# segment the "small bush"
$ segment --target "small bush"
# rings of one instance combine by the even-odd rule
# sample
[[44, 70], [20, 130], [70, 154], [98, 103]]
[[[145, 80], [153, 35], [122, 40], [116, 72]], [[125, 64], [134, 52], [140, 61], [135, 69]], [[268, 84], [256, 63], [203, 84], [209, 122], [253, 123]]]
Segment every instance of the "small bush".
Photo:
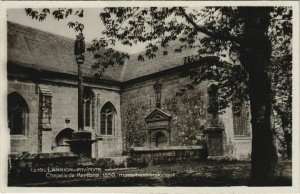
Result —
[[99, 158], [101, 159], [97, 159], [94, 163], [95, 166], [101, 168], [104, 172], [104, 169], [108, 169], [115, 168], [116, 165], [115, 164], [113, 160], [109, 158]]

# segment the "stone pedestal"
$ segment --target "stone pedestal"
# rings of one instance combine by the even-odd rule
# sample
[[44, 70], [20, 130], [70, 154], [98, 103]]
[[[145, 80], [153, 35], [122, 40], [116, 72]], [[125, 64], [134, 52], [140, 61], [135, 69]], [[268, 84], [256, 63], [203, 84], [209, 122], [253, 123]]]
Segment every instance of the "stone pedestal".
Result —
[[224, 129], [220, 127], [208, 127], [205, 131], [207, 138], [207, 143], [208, 155], [211, 156], [222, 156], [224, 151], [223, 146], [223, 133]]
[[78, 155], [86, 157], [91, 158], [92, 144], [97, 141], [95, 140], [93, 140], [92, 137], [92, 133], [89, 131], [77, 131], [72, 133], [72, 139], [66, 142], [70, 144], [70, 148], [73, 153]]

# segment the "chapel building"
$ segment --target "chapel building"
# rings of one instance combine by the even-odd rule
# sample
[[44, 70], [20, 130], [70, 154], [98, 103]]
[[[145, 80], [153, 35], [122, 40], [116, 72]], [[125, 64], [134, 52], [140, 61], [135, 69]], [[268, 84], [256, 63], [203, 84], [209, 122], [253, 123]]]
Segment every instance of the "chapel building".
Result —
[[[190, 146], [206, 144], [210, 156], [228, 156], [238, 158], [248, 158], [251, 152], [251, 132], [249, 106], [245, 103], [241, 104], [238, 111], [233, 111], [231, 106], [221, 114], [216, 113], [216, 85], [210, 81], [204, 81], [195, 86], [191, 85], [191, 79], [188, 72], [202, 64], [213, 62], [216, 57], [204, 57], [196, 63], [183, 65], [183, 57], [190, 54], [189, 49], [180, 53], [176, 53], [170, 48], [168, 55], [157, 54], [156, 58], [150, 60], [146, 59], [142, 62], [137, 60], [138, 53], [131, 56], [123, 65], [116, 65], [105, 70], [102, 78], [96, 78], [91, 67], [93, 63], [93, 54], [85, 52], [84, 75], [84, 122], [85, 130], [91, 131], [96, 142], [92, 146], [92, 158], [111, 157], [118, 157], [131, 147], [149, 147]], [[70, 152], [69, 141], [72, 133], [78, 129], [77, 63], [73, 53], [74, 40], [14, 23], [8, 21], [8, 50], [7, 65], [8, 87], [7, 104], [8, 128], [10, 136], [10, 153], [41, 153]]]

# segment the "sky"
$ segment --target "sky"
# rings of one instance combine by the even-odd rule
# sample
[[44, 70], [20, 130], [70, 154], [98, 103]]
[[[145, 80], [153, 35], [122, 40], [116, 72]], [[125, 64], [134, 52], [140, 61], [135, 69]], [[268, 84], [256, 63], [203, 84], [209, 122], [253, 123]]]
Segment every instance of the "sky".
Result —
[[[100, 9], [93, 8], [85, 9], [84, 12], [84, 17], [80, 18], [76, 16], [69, 17], [66, 19], [57, 21], [51, 16], [53, 15], [48, 15], [46, 20], [41, 22], [37, 20], [33, 19], [29, 16], [26, 15], [25, 9], [7, 9], [7, 20], [44, 31], [74, 39], [78, 33], [74, 31], [74, 29], [68, 27], [67, 25], [69, 21], [78, 21], [86, 25], [83, 32], [85, 37], [86, 42], [91, 42], [94, 38], [98, 38], [101, 36], [101, 32], [105, 29], [104, 25], [99, 17]], [[118, 42], [114, 48], [114, 49], [132, 54], [140, 52], [144, 50], [145, 44], [135, 45], [131, 47], [122, 45]]]

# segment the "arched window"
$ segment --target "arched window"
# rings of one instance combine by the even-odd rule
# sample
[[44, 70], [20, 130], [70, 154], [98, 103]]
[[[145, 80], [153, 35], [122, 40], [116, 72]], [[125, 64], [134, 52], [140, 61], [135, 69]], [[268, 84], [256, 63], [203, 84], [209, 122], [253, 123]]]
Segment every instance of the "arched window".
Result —
[[10, 134], [13, 135], [25, 135], [26, 127], [27, 129], [28, 119], [28, 113], [29, 113], [27, 104], [23, 97], [18, 94], [14, 92], [8, 95], [8, 125], [10, 129]]
[[233, 105], [233, 117], [234, 135], [237, 136], [250, 136], [250, 121], [249, 110], [245, 102], [234, 102]]
[[83, 98], [84, 104], [84, 126], [87, 127], [91, 127], [92, 125], [92, 104], [93, 96], [94, 96], [92, 91], [90, 91], [92, 90], [87, 88], [87, 89], [84, 90], [84, 100]]
[[101, 110], [100, 125], [100, 131], [101, 135], [114, 135], [115, 129], [115, 118], [116, 112], [114, 106], [109, 102], [103, 106]]

